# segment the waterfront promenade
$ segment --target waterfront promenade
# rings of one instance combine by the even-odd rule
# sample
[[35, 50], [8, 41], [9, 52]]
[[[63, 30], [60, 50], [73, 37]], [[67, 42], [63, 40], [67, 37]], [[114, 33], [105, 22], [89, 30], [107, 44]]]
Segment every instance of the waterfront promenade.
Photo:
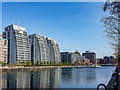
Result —
[[5, 71], [14, 70], [18, 70], [22, 71], [27, 70], [25, 71], [32, 70], [44, 69], [53, 68], [63, 68], [76, 67], [82, 67], [80, 68], [84, 67], [88, 67], [86, 66], [30, 66], [32, 67], [26, 66], [28, 67], [20, 66], [7, 66], [3, 67], [0, 67], [1, 70]]

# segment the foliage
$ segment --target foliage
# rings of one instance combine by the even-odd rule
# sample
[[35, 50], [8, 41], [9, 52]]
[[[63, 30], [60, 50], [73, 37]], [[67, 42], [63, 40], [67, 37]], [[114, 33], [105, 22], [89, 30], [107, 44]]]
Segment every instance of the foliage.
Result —
[[29, 62], [30, 67], [32, 64], [30, 59]]
[[43, 62], [41, 60], [40, 65], [43, 65]]
[[35, 62], [33, 60], [32, 65], [35, 66]]
[[16, 61], [16, 65], [19, 65], [19, 61]]
[[57, 65], [57, 62], [55, 60], [54, 65]]
[[63, 65], [63, 62], [61, 62], [60, 65]]
[[28, 60], [27, 63], [28, 66], [32, 66], [30, 65], [32, 64], [30, 60]]
[[55, 65], [55, 62], [52, 62], [52, 65]]
[[50, 65], [50, 63], [51, 62], [47, 61], [47, 65]]
[[104, 25], [106, 28], [105, 32], [107, 33], [107, 37], [109, 38], [110, 42], [110, 43], [115, 51], [116, 59], [119, 60], [120, 60], [120, 55], [119, 57], [120, 53], [119, 55], [120, 49], [120, 2], [106, 2], [104, 5], [103, 9], [106, 13], [107, 10], [109, 13], [109, 15], [103, 18], [102, 19], [102, 23], [103, 21]]
[[23, 62], [23, 65], [26, 65], [25, 59]]
[[44, 65], [46, 65], [46, 61], [44, 61]]
[[0, 63], [1, 65], [3, 61], [0, 61]]
[[69, 65], [71, 63], [67, 62], [66, 61], [65, 65]]
[[38, 59], [36, 64], [38, 67], [39, 63], [39, 62]]
[[4, 63], [4, 62], [2, 62], [1, 64], [3, 67]]
[[26, 64], [29, 65], [29, 62], [28, 59]]
[[62, 64], [60, 60], [59, 62], [59, 65]]
[[119, 65], [120, 63], [120, 51], [116, 52], [116, 59], [114, 60], [118, 61]]
[[11, 63], [8, 64], [11, 65], [12, 65], [12, 61]]
[[52, 65], [52, 62], [50, 60], [50, 65]]

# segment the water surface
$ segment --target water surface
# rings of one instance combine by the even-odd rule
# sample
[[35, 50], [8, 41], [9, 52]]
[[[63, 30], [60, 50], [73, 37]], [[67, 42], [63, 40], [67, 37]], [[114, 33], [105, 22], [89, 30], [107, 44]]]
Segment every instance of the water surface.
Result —
[[0, 79], [0, 81], [2, 85], [0, 87], [3, 88], [96, 88], [98, 84], [102, 83], [106, 85], [109, 81], [111, 77], [112, 73], [112, 72], [115, 68], [116, 67], [109, 66], [105, 66], [101, 68], [64, 68], [48, 69], [44, 69], [37, 71], [26, 71], [22, 72], [18, 71], [2, 72], [0, 72], [0, 75], [2, 75], [2, 79]]

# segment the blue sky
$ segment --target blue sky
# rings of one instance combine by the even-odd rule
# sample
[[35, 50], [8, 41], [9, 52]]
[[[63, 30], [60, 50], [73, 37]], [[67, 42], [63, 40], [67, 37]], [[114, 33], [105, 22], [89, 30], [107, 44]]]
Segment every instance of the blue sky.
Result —
[[111, 47], [108, 42], [108, 39], [106, 39], [104, 29], [102, 21], [101, 23], [101, 18], [105, 16], [106, 14], [103, 12], [101, 6], [102, 8], [103, 3], [91, 2], [75, 2], [77, 3], [71, 2], [38, 2], [40, 3], [36, 2], [10, 2], [3, 2], [2, 5], [2, 31], [4, 31], [4, 27], [11, 24], [20, 24], [21, 26], [25, 26], [28, 33], [28, 34], [39, 33], [55, 40], [56, 40], [59, 45], [60, 49], [60, 51], [68, 51], [73, 52], [76, 50], [77, 50], [81, 53], [85, 52], [87, 50], [91, 51], [96, 52], [97, 56], [98, 57], [102, 57], [106, 55], [108, 55], [109, 56], [113, 54], [113, 49], [112, 51]]

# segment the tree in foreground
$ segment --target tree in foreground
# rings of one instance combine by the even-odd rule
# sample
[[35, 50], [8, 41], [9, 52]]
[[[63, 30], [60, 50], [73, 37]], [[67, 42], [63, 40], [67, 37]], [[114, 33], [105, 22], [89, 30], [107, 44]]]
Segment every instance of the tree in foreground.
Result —
[[115, 51], [116, 60], [120, 63], [120, 2], [106, 2], [104, 5], [103, 9], [106, 13], [107, 10], [109, 13], [109, 15], [103, 18], [102, 21], [104, 24], [104, 25], [106, 28], [105, 32], [106, 32], [109, 39], [110, 39], [110, 43], [113, 47], [113, 48]]

